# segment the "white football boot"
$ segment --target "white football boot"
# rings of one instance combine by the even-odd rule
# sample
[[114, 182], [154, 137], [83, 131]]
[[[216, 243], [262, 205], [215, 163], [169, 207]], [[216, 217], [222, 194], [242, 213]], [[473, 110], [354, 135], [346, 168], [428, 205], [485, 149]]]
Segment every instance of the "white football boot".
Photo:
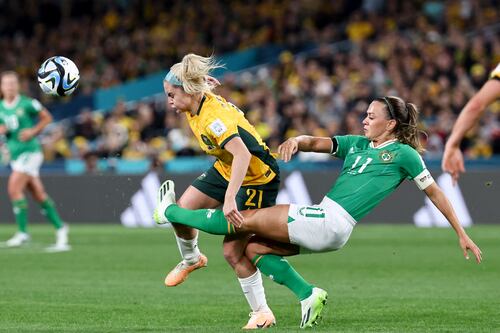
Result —
[[11, 238], [7, 240], [5, 244], [6, 244], [7, 247], [18, 247], [25, 243], [29, 242], [31, 238], [28, 233], [22, 232], [16, 232]]
[[67, 225], [63, 225], [64, 226], [56, 230], [56, 243], [46, 248], [46, 252], [63, 252], [71, 250], [71, 247], [68, 240], [69, 228]]
[[304, 328], [311, 327], [318, 324], [318, 321], [321, 317], [321, 313], [327, 301], [328, 295], [326, 291], [319, 288], [313, 288], [312, 294], [307, 298], [301, 301], [302, 318], [300, 328]]
[[171, 205], [176, 203], [175, 197], [175, 193], [174, 182], [170, 180], [167, 180], [161, 185], [158, 191], [157, 196], [157, 204], [153, 216], [154, 221], [158, 224], [164, 224], [169, 223], [168, 219], [166, 218], [165, 213], [166, 209]]

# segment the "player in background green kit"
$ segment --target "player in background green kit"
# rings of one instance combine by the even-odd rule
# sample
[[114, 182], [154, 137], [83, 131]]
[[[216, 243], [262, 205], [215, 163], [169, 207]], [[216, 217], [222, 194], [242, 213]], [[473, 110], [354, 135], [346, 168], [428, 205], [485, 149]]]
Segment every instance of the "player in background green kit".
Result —
[[36, 137], [52, 120], [50, 113], [36, 100], [20, 94], [19, 79], [17, 73], [8, 70], [0, 75], [0, 87], [2, 95], [0, 102], [0, 135], [5, 135], [10, 156], [10, 163], [12, 171], [8, 181], [8, 193], [11, 200], [16, 222], [18, 226], [18, 232], [5, 243], [9, 247], [17, 247], [30, 240], [27, 230], [28, 219], [27, 215], [27, 201], [23, 192], [27, 189], [41, 206], [42, 212], [56, 228], [56, 243], [46, 249], [51, 252], [66, 251], [70, 249], [68, 242], [68, 227], [64, 225], [57, 211], [53, 201], [49, 198], [39, 176], [39, 169], [43, 161], [43, 155], [40, 144]]
[[250, 233], [255, 235], [246, 247], [246, 254], [259, 269], [278, 283], [286, 286], [301, 300], [302, 316], [301, 327], [310, 327], [316, 323], [326, 301], [327, 293], [304, 280], [288, 263], [283, 257], [303, 253], [335, 251], [343, 247], [348, 240], [355, 224], [391, 193], [406, 179], [413, 180], [419, 189], [423, 191], [444, 215], [457, 234], [464, 256], [468, 259], [468, 250], [472, 251], [478, 263], [482, 260], [481, 251], [469, 237], [461, 225], [449, 201], [433, 179], [419, 153], [423, 151], [419, 139], [417, 127], [418, 113], [416, 106], [393, 96], [375, 99], [370, 105], [363, 123], [365, 136], [336, 136], [332, 138], [301, 136], [287, 140], [278, 149], [285, 163], [298, 151], [308, 151], [328, 153], [345, 161], [340, 176], [319, 205], [308, 206], [291, 204], [241, 212], [245, 220], [238, 225], [229, 224], [220, 210], [200, 210], [192, 211], [178, 207], [175, 203], [174, 183], [168, 180], [159, 188], [157, 208], [154, 217], [157, 223], [177, 222], [214, 234]]

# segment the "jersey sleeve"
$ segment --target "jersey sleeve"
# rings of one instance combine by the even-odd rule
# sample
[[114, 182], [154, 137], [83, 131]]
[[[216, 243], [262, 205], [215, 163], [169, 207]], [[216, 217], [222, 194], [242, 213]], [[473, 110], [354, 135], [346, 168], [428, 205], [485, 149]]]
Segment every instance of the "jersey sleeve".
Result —
[[209, 133], [214, 143], [216, 143], [219, 147], [224, 148], [225, 144], [231, 140], [234, 136], [239, 136], [237, 122], [227, 118], [219, 117], [212, 117], [206, 121], [206, 132]]
[[400, 161], [402, 169], [406, 172], [408, 179], [413, 180], [417, 186], [420, 190], [424, 190], [435, 181], [432, 176], [428, 170], [421, 156], [417, 151], [412, 148], [408, 148], [404, 153]]
[[[334, 148], [331, 154], [336, 157], [341, 159], [345, 159], [345, 158], [349, 152], [350, 149], [355, 146], [360, 137], [359, 136], [351, 135], [346, 135], [342, 136], [334, 136], [331, 141], [334, 141], [333, 148]], [[336, 144], [335, 146], [335, 142], [336, 140]]]
[[32, 99], [27, 105], [27, 111], [29, 114], [33, 114], [37, 115], [43, 108], [42, 104], [36, 99]]
[[493, 79], [500, 80], [500, 62], [496, 67], [491, 73], [490, 75], [490, 79]]

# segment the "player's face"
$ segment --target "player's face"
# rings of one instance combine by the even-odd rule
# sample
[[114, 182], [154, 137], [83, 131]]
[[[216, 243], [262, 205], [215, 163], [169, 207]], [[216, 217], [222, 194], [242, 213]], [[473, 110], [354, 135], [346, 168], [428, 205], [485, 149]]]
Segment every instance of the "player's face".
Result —
[[17, 77], [14, 75], [4, 75], [1, 80], [1, 83], [0, 88], [2, 93], [5, 98], [11, 98], [16, 96], [19, 92], [19, 83]]
[[170, 108], [172, 108], [177, 113], [189, 111], [189, 109], [192, 103], [192, 96], [186, 93], [181, 87], [172, 85], [168, 82], [164, 82], [164, 90], [167, 97], [167, 102]]
[[387, 119], [387, 113], [385, 110], [385, 106], [382, 102], [374, 101], [370, 105], [367, 111], [367, 115], [363, 121], [363, 128], [365, 136], [370, 140], [375, 141], [390, 135], [395, 122], [395, 121], [391, 119]]

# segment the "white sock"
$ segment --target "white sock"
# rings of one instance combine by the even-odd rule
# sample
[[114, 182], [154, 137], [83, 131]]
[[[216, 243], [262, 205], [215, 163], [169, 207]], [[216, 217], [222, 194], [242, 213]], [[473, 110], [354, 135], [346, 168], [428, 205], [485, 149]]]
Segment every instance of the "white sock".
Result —
[[198, 235], [196, 235], [193, 239], [189, 240], [186, 240], [181, 238], [176, 235], [176, 239], [178, 246], [180, 252], [183, 259], [189, 264], [194, 264], [199, 261], [200, 252], [198, 246]]
[[266, 298], [260, 271], [258, 269], [255, 273], [250, 276], [246, 278], [238, 278], [244, 294], [253, 312], [261, 311], [265, 311], [270, 310], [267, 304]]

